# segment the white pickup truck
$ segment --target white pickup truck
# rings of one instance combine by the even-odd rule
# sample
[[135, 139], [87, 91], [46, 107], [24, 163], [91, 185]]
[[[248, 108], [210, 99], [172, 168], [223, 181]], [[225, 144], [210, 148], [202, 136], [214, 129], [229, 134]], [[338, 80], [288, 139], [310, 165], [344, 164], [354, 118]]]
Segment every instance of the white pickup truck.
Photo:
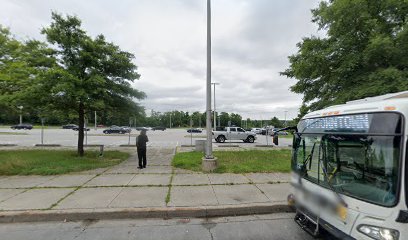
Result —
[[256, 140], [256, 134], [252, 132], [246, 131], [243, 128], [239, 127], [226, 127], [225, 130], [221, 131], [213, 131], [212, 134], [216, 142], [223, 143], [227, 140], [241, 140], [245, 142], [252, 143]]

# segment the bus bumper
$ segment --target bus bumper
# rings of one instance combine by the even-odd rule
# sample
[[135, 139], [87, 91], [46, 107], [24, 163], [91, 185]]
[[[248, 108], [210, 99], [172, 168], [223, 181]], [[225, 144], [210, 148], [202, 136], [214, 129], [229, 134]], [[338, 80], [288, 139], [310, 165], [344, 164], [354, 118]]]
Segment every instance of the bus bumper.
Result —
[[318, 218], [308, 211], [307, 209], [296, 207], [296, 214], [294, 219], [297, 224], [304, 230], [310, 234], [315, 237], [319, 236], [321, 233], [321, 229], [323, 229], [338, 239], [345, 240], [354, 240], [356, 239], [348, 235], [342, 231], [338, 229], [321, 218]]

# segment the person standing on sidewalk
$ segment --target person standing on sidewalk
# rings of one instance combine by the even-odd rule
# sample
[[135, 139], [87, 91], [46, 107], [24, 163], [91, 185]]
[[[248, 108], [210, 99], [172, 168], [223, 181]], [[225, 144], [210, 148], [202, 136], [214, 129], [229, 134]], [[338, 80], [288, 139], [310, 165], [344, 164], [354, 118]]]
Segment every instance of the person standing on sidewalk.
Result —
[[146, 134], [146, 130], [141, 130], [140, 134], [137, 138], [136, 141], [137, 151], [139, 163], [139, 169], [146, 168], [147, 161], [146, 157], [146, 153], [147, 149], [146, 144], [149, 140]]

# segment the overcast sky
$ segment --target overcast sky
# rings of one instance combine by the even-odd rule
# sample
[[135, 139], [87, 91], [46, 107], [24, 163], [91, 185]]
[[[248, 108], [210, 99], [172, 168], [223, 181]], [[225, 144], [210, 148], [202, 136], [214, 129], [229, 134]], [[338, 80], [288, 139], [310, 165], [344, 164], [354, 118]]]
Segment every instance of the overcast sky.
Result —
[[[140, 102], [147, 110], [164, 111], [176, 110], [205, 112], [206, 56], [206, 0], [35, 0], [0, 0], [0, 24], [9, 27], [18, 38], [33, 38], [44, 40], [40, 32], [41, 28], [49, 25], [52, 10], [65, 14], [76, 15], [82, 19], [83, 27], [93, 36], [101, 33], [124, 50], [134, 53], [141, 78], [132, 85], [147, 94], [147, 98]], [[289, 88], [296, 81], [279, 75], [289, 65], [287, 57], [297, 51], [296, 45], [303, 37], [320, 34], [315, 24], [311, 23], [311, 9], [318, 5], [319, 0], [212, 0], [212, 66], [212, 81], [221, 83], [216, 89], [217, 111], [235, 112], [245, 117], [260, 119], [269, 119], [274, 116], [284, 119], [284, 112], [288, 110], [287, 119], [296, 117], [302, 96], [290, 92]]]

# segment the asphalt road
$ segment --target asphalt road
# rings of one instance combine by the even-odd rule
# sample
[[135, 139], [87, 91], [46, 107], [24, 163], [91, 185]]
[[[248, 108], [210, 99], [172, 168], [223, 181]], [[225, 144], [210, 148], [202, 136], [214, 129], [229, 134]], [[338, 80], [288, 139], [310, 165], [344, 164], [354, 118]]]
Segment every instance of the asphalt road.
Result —
[[[164, 131], [148, 131], [148, 135], [150, 140], [149, 145], [157, 147], [172, 147], [191, 144], [190, 134], [184, 129], [168, 129]], [[0, 144], [16, 144], [20, 146], [31, 146], [41, 143], [41, 129], [25, 130], [13, 130], [9, 128], [0, 128]], [[107, 135], [102, 133], [103, 129], [91, 130], [87, 132], [85, 143], [92, 144], [102, 144], [109, 147], [113, 147], [129, 143], [134, 144], [136, 135], [140, 132], [133, 130], [130, 136], [130, 142], [129, 139], [129, 134], [113, 134]], [[60, 144], [63, 146], [76, 146], [77, 143], [78, 133], [69, 129], [44, 129], [43, 142], [45, 144]], [[247, 147], [252, 147], [258, 144], [272, 144], [272, 138], [260, 135], [258, 135], [255, 144], [245, 143], [241, 141], [234, 141], [231, 143]], [[196, 139], [204, 139], [205, 131], [202, 133], [194, 133], [192, 139], [193, 145]], [[287, 138], [280, 138], [280, 146], [288, 146], [292, 140]], [[214, 141], [215, 145], [221, 145], [219, 144]], [[229, 144], [228, 140], [225, 144]]]
[[20, 223], [0, 224], [0, 235], [2, 240], [36, 240], [40, 239], [45, 240], [97, 239], [99, 240], [108, 239], [123, 240], [121, 239], [176, 240], [226, 240], [230, 239], [237, 240], [242, 239], [267, 240], [308, 240], [314, 239], [303, 231], [293, 220], [293, 214], [288, 214], [255, 215], [249, 216], [214, 218], [216, 219], [172, 219], [168, 220], [156, 219], [132, 220], [116, 220], [94, 221], [68, 222], [28, 223]]

